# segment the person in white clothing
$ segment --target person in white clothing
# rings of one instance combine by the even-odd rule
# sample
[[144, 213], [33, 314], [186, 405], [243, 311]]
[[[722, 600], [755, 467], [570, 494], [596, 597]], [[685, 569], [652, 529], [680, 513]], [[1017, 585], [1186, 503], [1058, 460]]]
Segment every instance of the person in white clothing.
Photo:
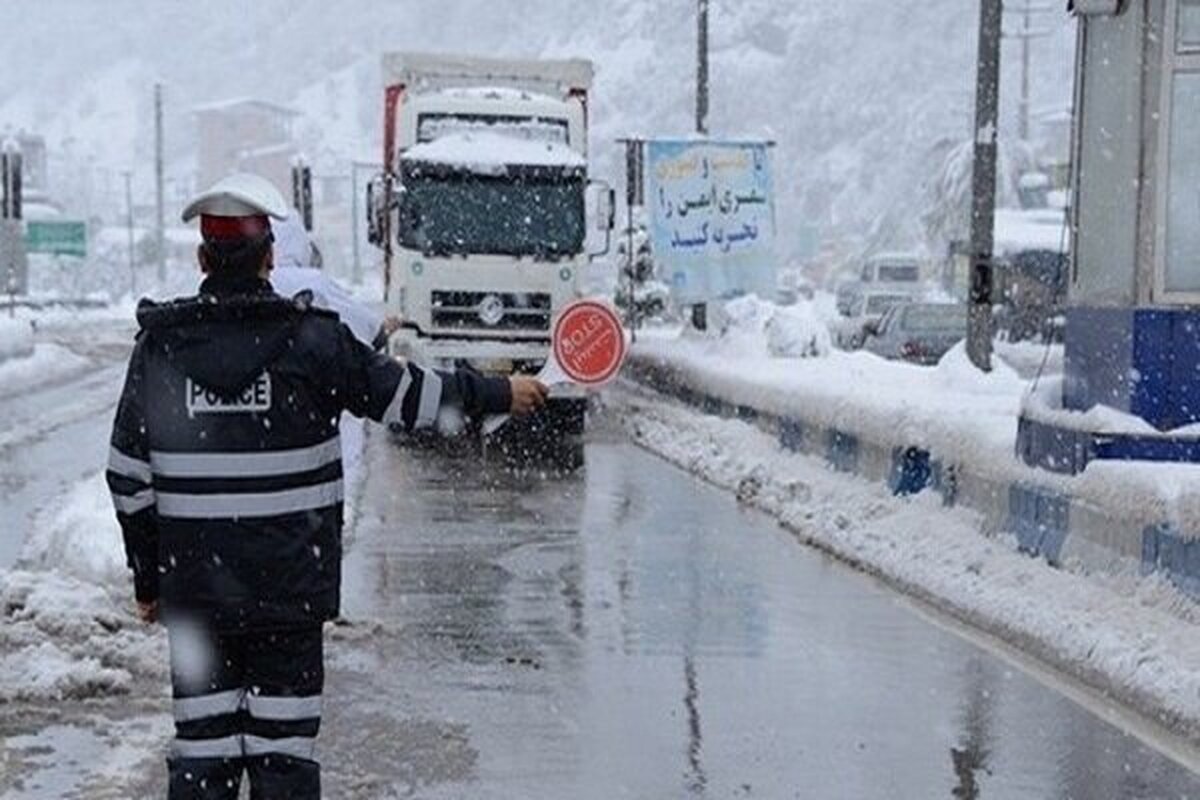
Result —
[[391, 317], [385, 317], [353, 297], [351, 293], [314, 264], [314, 247], [297, 214], [293, 212], [284, 220], [277, 222], [273, 230], [275, 239], [273, 256], [274, 266], [269, 279], [277, 294], [291, 298], [303, 291], [312, 292], [314, 306], [336, 312], [357, 339], [377, 349], [383, 349], [388, 336], [399, 327], [398, 319]]
[[[293, 297], [304, 291], [311, 292], [314, 306], [336, 312], [358, 340], [377, 350], [385, 349], [388, 337], [399, 325], [397, 318], [384, 316], [353, 297], [351, 293], [314, 264], [315, 247], [294, 210], [287, 218], [274, 223], [273, 268], [270, 274], [270, 281], [276, 293], [284, 297]], [[349, 473], [357, 469], [364, 443], [364, 427], [362, 421], [350, 415], [343, 415], [339, 425], [344, 465]]]

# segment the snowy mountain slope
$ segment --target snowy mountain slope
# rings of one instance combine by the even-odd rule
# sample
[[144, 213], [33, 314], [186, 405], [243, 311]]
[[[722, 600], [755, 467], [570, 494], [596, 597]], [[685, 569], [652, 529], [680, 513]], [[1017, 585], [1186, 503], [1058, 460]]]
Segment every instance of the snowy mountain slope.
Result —
[[[620, 179], [620, 154], [613, 140], [626, 134], [687, 133], [692, 125], [695, 36], [693, 0], [613, 0], [609, 4], [459, 0], [434, 4], [405, 0], [261, 0], [253, 4], [221, 0], [199, 4], [175, 0], [6, 0], [17, 23], [0, 27], [0, 44], [11, 67], [0, 73], [0, 130], [24, 126], [46, 131], [54, 148], [68, 135], [100, 165], [144, 171], [151, 131], [150, 85], [157, 77], [167, 82], [169, 155], [176, 161], [192, 146], [189, 110], [194, 104], [241, 94], [292, 104], [307, 113], [299, 128], [303, 148], [333, 158], [377, 158], [379, 135], [378, 54], [389, 49], [468, 50], [482, 53], [580, 55], [594, 58], [599, 68], [594, 104], [594, 150], [607, 177]], [[915, 191], [936, 167], [947, 142], [969, 139], [975, 56], [975, 4], [956, 0], [897, 3], [892, 0], [845, 0], [839, 3], [797, 3], [786, 0], [714, 0], [712, 23], [712, 132], [769, 136], [776, 141], [782, 247], [789, 250], [788, 221], [818, 224], [830, 235], [905, 246], [918, 240], [920, 214]], [[1069, 102], [1073, 26], [1063, 13], [1039, 21], [1055, 35], [1035, 43], [1034, 107], [1063, 107]], [[1014, 123], [1017, 51], [1010, 44], [1003, 88], [1007, 126]]]

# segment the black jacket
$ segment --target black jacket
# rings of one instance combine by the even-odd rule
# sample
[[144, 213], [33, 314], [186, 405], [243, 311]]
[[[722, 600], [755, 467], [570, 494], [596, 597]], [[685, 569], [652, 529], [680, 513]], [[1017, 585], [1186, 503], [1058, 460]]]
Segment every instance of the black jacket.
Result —
[[357, 341], [335, 314], [275, 295], [266, 281], [207, 279], [198, 296], [158, 305], [144, 300], [138, 310], [138, 334], [114, 426], [107, 475], [139, 601], [159, 600], [164, 618], [194, 617], [219, 630], [292, 627], [326, 620], [337, 615], [339, 604], [343, 486], [338, 423], [342, 411], [410, 429], [432, 425], [442, 406], [457, 405], [470, 414], [507, 411], [511, 400], [508, 381], [465, 371], [442, 373], [389, 359]]

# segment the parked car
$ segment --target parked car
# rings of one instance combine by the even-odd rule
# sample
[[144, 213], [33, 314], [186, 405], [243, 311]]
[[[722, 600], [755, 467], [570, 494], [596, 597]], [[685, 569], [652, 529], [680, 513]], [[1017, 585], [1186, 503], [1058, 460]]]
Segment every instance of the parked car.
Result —
[[866, 293], [874, 291], [919, 295], [924, 291], [919, 258], [913, 254], [900, 252], [878, 253], [868, 258], [864, 264], [858, 277], [839, 282], [836, 289], [838, 312], [849, 318], [856, 316], [854, 309], [858, 299]]
[[871, 285], [880, 284], [887, 286], [899, 284], [919, 284], [921, 280], [920, 261], [916, 255], [908, 253], [881, 253], [868, 258], [863, 268], [861, 276], [862, 283]]
[[835, 343], [844, 349], [856, 349], [862, 346], [869, 330], [874, 328], [893, 307], [911, 304], [917, 300], [916, 294], [907, 292], [868, 290], [855, 297], [850, 307], [850, 314], [834, 323], [832, 327]]
[[867, 323], [863, 349], [889, 359], [895, 359], [921, 364], [933, 364], [967, 335], [967, 313], [965, 304], [912, 303], [893, 307], [877, 323]]

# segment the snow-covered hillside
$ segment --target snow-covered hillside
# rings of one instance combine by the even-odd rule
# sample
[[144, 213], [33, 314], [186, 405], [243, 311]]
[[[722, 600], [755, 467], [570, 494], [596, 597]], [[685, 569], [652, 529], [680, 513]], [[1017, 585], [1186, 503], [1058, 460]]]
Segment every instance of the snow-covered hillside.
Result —
[[[167, 86], [167, 138], [171, 163], [184, 163], [192, 141], [189, 109], [202, 102], [249, 94], [293, 105], [306, 113], [298, 128], [305, 150], [335, 162], [377, 153], [379, 136], [378, 58], [385, 49], [471, 50], [482, 53], [591, 56], [600, 67], [594, 104], [594, 147], [603, 173], [619, 180], [620, 155], [614, 139], [627, 134], [686, 133], [691, 129], [695, 38], [693, 0], [614, 0], [608, 3], [564, 3], [557, 0], [450, 0], [435, 4], [406, 0], [260, 0], [256, 3], [125, 0], [6, 0], [15, 24], [0, 26], [6, 69], [0, 73], [0, 130], [25, 127], [47, 134], [52, 151], [71, 148], [77, 163], [113, 176], [132, 165], [139, 186], [150, 177], [151, 83], [160, 78]], [[815, 224], [832, 236], [900, 246], [919, 238], [916, 188], [936, 170], [948, 144], [969, 138], [974, 72], [976, 4], [955, 0], [897, 3], [893, 0], [846, 0], [836, 3], [798, 3], [785, 0], [714, 0], [712, 26], [713, 132], [766, 135], [778, 141], [779, 216], [784, 254], [797, 247], [788, 222]], [[1060, 108], [1069, 102], [1073, 26], [1062, 11], [1038, 21], [1056, 33], [1034, 43], [1034, 108]], [[1014, 122], [1017, 50], [1009, 50], [1004, 84], [1006, 121]]]

